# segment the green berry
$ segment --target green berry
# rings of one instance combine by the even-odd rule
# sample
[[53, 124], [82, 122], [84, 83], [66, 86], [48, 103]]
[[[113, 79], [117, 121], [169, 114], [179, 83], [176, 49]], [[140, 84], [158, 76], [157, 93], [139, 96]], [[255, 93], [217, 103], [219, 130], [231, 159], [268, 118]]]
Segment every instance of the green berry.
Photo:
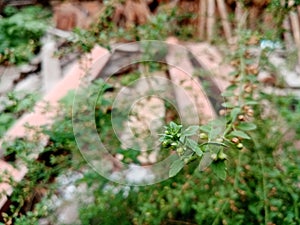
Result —
[[199, 135], [200, 139], [207, 139], [208, 137], [206, 133], [200, 133]]
[[216, 161], [218, 157], [217, 154], [213, 153], [215, 154], [213, 154], [210, 156], [212, 160]]
[[166, 147], [169, 145], [169, 141], [166, 140], [162, 142], [162, 144], [165, 148]]
[[185, 164], [187, 164], [191, 161], [190, 160], [189, 158], [185, 158], [184, 161]]
[[178, 143], [174, 142], [170, 144], [172, 145], [170, 146], [176, 146], [174, 147], [178, 146]]
[[240, 144], [237, 144], [237, 148], [242, 149], [244, 147], [242, 143], [238, 143]]
[[177, 147], [177, 152], [178, 154], [182, 154], [184, 151], [185, 150], [181, 147], [179, 147], [178, 149]]
[[223, 160], [227, 158], [227, 155], [225, 153], [221, 152], [220, 152], [218, 156], [219, 159]]

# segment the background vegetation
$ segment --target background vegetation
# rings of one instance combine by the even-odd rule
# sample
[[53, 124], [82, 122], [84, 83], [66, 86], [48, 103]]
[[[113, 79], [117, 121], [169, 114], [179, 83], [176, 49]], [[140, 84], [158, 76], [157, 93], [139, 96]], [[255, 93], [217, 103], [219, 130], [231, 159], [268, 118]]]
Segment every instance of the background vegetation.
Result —
[[[251, 49], [259, 46], [259, 41], [267, 37], [267, 33], [249, 30], [242, 27], [236, 30], [238, 41], [235, 47], [227, 57], [235, 67], [235, 71], [230, 75], [231, 84], [223, 94], [225, 98], [223, 118], [226, 122], [227, 132], [212, 134], [212, 129], [206, 126], [197, 127], [201, 133], [201, 140], [196, 147], [180, 141], [180, 137], [174, 137], [182, 128], [178, 125], [169, 125], [166, 130], [170, 136], [165, 135], [163, 141], [167, 141], [162, 147], [162, 151], [178, 153], [180, 167], [176, 169], [176, 173], [171, 173], [171, 178], [161, 183], [143, 187], [131, 187], [118, 185], [103, 178], [87, 167], [77, 149], [72, 128], [72, 92], [61, 103], [61, 108], [52, 127], [43, 127], [42, 132], [50, 137], [48, 144], [39, 154], [39, 159], [32, 161], [31, 156], [32, 149], [37, 149], [38, 144], [20, 139], [5, 144], [7, 158], [13, 165], [18, 166], [18, 160], [24, 161], [29, 169], [26, 179], [19, 183], [11, 182], [15, 190], [10, 199], [11, 205], [2, 215], [4, 224], [28, 225], [39, 224], [39, 219], [49, 217], [55, 225], [55, 218], [50, 217], [54, 210], [46, 202], [56, 190], [55, 178], [69, 170], [84, 170], [84, 177], [78, 182], [87, 184], [89, 194], [93, 196], [93, 201], [80, 209], [79, 216], [82, 224], [103, 224], [108, 225], [123, 224], [151, 225], [160, 224], [261, 224], [267, 225], [280, 224], [295, 225], [300, 224], [300, 153], [296, 142], [300, 136], [299, 120], [300, 116], [300, 102], [295, 96], [279, 96], [264, 93], [264, 84], [257, 82], [257, 72], [268, 67], [268, 55], [272, 49], [265, 49], [259, 56], [250, 54]], [[177, 35], [183, 38], [190, 38], [190, 30], [180, 26], [178, 17], [173, 10], [159, 13], [143, 25], [127, 30], [118, 27], [110, 21], [113, 6], [109, 6], [90, 30], [75, 30], [78, 39], [72, 43], [84, 51], [89, 51], [95, 44], [108, 45], [108, 40], [133, 40], [150, 39], [163, 40], [169, 35]], [[5, 18], [0, 21], [0, 25], [4, 31], [0, 33], [0, 38], [6, 39], [0, 45], [1, 59], [6, 62], [17, 63], [30, 58], [39, 45], [38, 40], [46, 27], [35, 19], [48, 13], [37, 13], [36, 9], [30, 8], [17, 13], [11, 9], [7, 9]], [[103, 85], [107, 87], [97, 104], [97, 128], [105, 135], [111, 132], [110, 119], [112, 103], [109, 93], [116, 87], [98, 80], [88, 88], [98, 88]], [[124, 161], [138, 163], [136, 154], [125, 154], [121, 149], [120, 143], [113, 139], [106, 140], [124, 155]], [[207, 151], [214, 163], [203, 171], [198, 170], [199, 161]], [[22, 41], [15, 44], [13, 39], [8, 43], [10, 35], [14, 35], [14, 29], [21, 29], [20, 37]], [[279, 10], [294, 10], [285, 6], [278, 5], [278, 1], [272, 1], [273, 13]], [[22, 101], [16, 103], [12, 112], [24, 109]], [[216, 141], [220, 146], [210, 146], [203, 148], [201, 144]], [[29, 55], [15, 56], [10, 53], [19, 51]], [[22, 25], [15, 22], [16, 16], [21, 16]], [[276, 39], [280, 39], [282, 34], [279, 30]], [[126, 84], [126, 79], [122, 78], [121, 83]], [[1, 114], [0, 121], [6, 117]], [[189, 154], [184, 155], [181, 149]]]

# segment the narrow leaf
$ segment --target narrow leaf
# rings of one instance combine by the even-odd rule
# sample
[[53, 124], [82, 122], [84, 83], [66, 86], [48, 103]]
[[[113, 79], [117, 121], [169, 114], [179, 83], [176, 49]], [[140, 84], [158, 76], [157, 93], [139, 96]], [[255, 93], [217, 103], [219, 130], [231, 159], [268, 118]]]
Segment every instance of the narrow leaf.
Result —
[[212, 128], [210, 125], [203, 125], [199, 127], [200, 130], [207, 133], [210, 133]]
[[174, 177], [176, 174], [180, 172], [180, 171], [184, 166], [184, 162], [180, 159], [175, 160], [172, 164], [171, 164], [169, 172], [169, 177]]
[[239, 75], [239, 71], [236, 70], [229, 73], [230, 76], [234, 76]]
[[246, 100], [245, 105], [257, 105], [259, 103], [256, 101], [247, 101]]
[[254, 130], [258, 127], [253, 123], [247, 123], [243, 122], [239, 124], [238, 124], [237, 128], [244, 131], [249, 131]]
[[231, 103], [229, 102], [225, 102], [221, 104], [223, 107], [228, 108], [232, 108], [235, 106]]
[[239, 138], [247, 139], [251, 139], [245, 132], [236, 130], [234, 131], [233, 131], [229, 134], [232, 136], [241, 137]]
[[199, 126], [193, 125], [195, 126], [190, 126], [185, 130], [183, 131], [183, 135], [186, 136], [191, 136], [196, 134], [199, 129]]
[[231, 119], [233, 121], [235, 121], [238, 115], [241, 111], [241, 109], [239, 108], [236, 108], [232, 109], [230, 113]]
[[226, 166], [225, 161], [219, 161], [212, 163], [211, 167], [213, 172], [217, 175], [216, 176], [223, 180], [225, 180], [227, 175], [226, 170]]
[[233, 91], [230, 90], [226, 91], [228, 90], [224, 91], [221, 95], [221, 96], [226, 97], [230, 97], [234, 95]]
[[203, 155], [203, 156], [199, 164], [199, 169], [200, 171], [204, 171], [212, 162], [213, 161], [211, 157], [211, 153], [209, 152], [205, 152]]
[[195, 143], [195, 141], [191, 139], [187, 139], [187, 142], [186, 143], [189, 148], [195, 152], [198, 156], [202, 157], [203, 153], [199, 146], [198, 145], [196, 141]]

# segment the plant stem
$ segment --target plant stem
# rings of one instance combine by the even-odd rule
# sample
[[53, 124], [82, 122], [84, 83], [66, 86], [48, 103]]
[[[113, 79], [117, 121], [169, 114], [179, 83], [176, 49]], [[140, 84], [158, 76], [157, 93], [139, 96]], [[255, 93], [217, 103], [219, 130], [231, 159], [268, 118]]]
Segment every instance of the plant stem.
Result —
[[262, 183], [263, 199], [264, 204], [265, 218], [264, 216], [265, 225], [269, 224], [268, 223], [269, 213], [267, 202], [267, 190], [266, 192], [267, 186], [266, 188], [265, 172], [264, 165], [261, 154], [260, 152], [257, 152], [259, 158], [260, 166], [261, 164], [262, 178]]

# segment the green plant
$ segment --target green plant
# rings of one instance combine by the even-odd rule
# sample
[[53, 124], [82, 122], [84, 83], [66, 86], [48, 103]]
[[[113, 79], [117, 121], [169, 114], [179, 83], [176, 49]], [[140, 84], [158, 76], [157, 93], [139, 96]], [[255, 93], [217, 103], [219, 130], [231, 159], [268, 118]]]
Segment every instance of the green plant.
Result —
[[1, 112], [0, 117], [0, 137], [1, 139], [7, 130], [15, 121], [18, 118], [24, 113], [30, 111], [38, 99], [39, 97], [36, 93], [26, 94], [15, 92], [11, 92], [6, 95], [7, 99], [6, 101], [0, 102], [3, 108], [3, 112]]
[[138, 26], [131, 26], [130, 28], [118, 27], [116, 23], [112, 21], [115, 10], [115, 1], [107, 1], [105, 4], [105, 9], [98, 19], [96, 23], [87, 30], [76, 28], [74, 31], [76, 37], [72, 42], [72, 48], [76, 48], [85, 52], [89, 52], [96, 43], [109, 49], [111, 44], [114, 42], [121, 41], [126, 42], [131, 41], [154, 40], [165, 40], [168, 36], [175, 35], [183, 39], [192, 38], [194, 37], [193, 28], [186, 24], [181, 24], [182, 21], [193, 16], [194, 15], [186, 15], [183, 13], [178, 13], [178, 9], [176, 7], [169, 10], [161, 10], [149, 17], [147, 22]]
[[[87, 224], [95, 221], [94, 223], [112, 224], [105, 217], [107, 212], [104, 208], [112, 208], [121, 212], [118, 216], [120, 224], [215, 224], [298, 224], [300, 211], [298, 182], [300, 178], [299, 161], [299, 153], [293, 144], [293, 139], [284, 140], [285, 134], [292, 126], [297, 138], [299, 134], [299, 126], [296, 122], [299, 118], [299, 102], [292, 97], [288, 99], [264, 94], [260, 85], [256, 79], [258, 71], [268, 65], [263, 55], [268, 53], [263, 51], [258, 65], [256, 56], [251, 54], [249, 50], [255, 42], [249, 40], [257, 39], [255, 34], [247, 31], [239, 34], [241, 38], [236, 48], [235, 54], [231, 55], [231, 60], [236, 69], [231, 75], [231, 84], [223, 94], [226, 100], [220, 113], [224, 118], [206, 125], [185, 127], [172, 122], [167, 126], [162, 138], [163, 151], [176, 153], [177, 157], [169, 169], [170, 179], [158, 184], [135, 188], [127, 188], [123, 186], [111, 183], [103, 179], [95, 178], [96, 174], [86, 176], [84, 182], [95, 184], [93, 180], [97, 179], [97, 187], [94, 192], [97, 201], [90, 205], [89, 213], [84, 210], [80, 212], [82, 222]], [[201, 167], [201, 162], [205, 156], [212, 162], [211, 166]], [[108, 184], [114, 194], [101, 191]], [[266, 101], [272, 111], [266, 111]]]
[[[258, 44], [258, 36], [249, 31], [238, 32], [240, 39], [230, 59], [235, 71], [230, 74], [231, 84], [223, 94], [225, 101], [220, 112], [221, 118], [208, 124], [185, 127], [174, 122], [168, 124], [162, 138], [162, 155], [171, 153], [177, 157], [169, 169], [170, 179], [157, 184], [141, 187], [129, 187], [113, 183], [99, 176], [95, 171], [87, 169], [81, 181], [87, 184], [94, 197], [93, 203], [83, 206], [79, 213], [82, 224], [134, 224], [138, 225], [181, 224], [258, 224], [262, 225], [281, 224], [300, 224], [299, 184], [300, 180], [299, 153], [293, 141], [300, 136], [300, 131], [298, 123], [300, 115], [300, 103], [293, 97], [281, 97], [265, 94], [256, 77], [260, 69], [267, 69], [267, 50], [262, 51], [260, 56], [252, 55], [250, 49]], [[35, 224], [38, 217], [48, 214], [37, 209], [27, 213], [21, 212], [26, 196], [32, 196], [30, 190], [46, 187], [52, 187], [51, 179], [69, 167], [76, 168], [85, 165], [77, 150], [71, 125], [72, 111], [71, 107], [74, 93], [70, 93], [63, 101], [64, 106], [60, 112], [55, 124], [50, 128], [45, 126], [43, 132], [50, 137], [50, 142], [42, 152], [42, 160], [37, 162], [30, 159], [30, 149], [34, 148], [33, 144], [21, 139], [10, 148], [16, 151], [17, 156], [27, 162], [29, 170], [28, 179], [19, 185], [15, 185], [16, 191], [12, 198], [16, 206], [7, 213], [6, 220], [21, 224]], [[81, 94], [93, 93], [79, 101], [80, 107], [92, 105], [95, 110], [95, 121], [100, 138], [112, 148], [111, 155], [122, 154], [126, 163], [138, 163], [137, 154], [131, 154], [120, 147], [120, 143], [112, 136], [113, 132], [110, 122], [112, 110], [112, 102], [108, 92], [114, 88], [99, 79]], [[296, 137], [285, 139], [286, 133], [292, 130]], [[128, 85], [129, 79], [122, 83]], [[152, 68], [158, 68], [153, 63]], [[91, 118], [85, 118], [89, 123]], [[99, 94], [99, 89], [104, 91]], [[269, 105], [270, 111], [266, 110]]]
[[50, 15], [49, 11], [38, 6], [31, 6], [18, 10], [14, 8], [8, 7], [4, 10], [6, 16], [0, 19], [0, 63], [11, 64], [18, 64], [26, 62], [32, 58], [36, 54], [39, 49], [40, 45], [40, 39], [43, 35], [47, 28], [48, 24], [48, 19]]

